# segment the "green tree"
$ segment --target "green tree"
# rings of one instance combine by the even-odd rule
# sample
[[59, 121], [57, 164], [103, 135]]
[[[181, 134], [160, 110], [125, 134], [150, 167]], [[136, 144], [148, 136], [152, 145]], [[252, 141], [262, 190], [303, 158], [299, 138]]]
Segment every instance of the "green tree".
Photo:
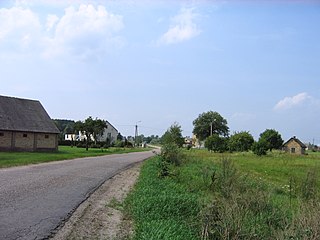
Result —
[[213, 134], [216, 134], [222, 136], [228, 136], [229, 131], [229, 127], [227, 125], [227, 120], [222, 117], [218, 112], [208, 111], [210, 112], [205, 112], [199, 115], [193, 122], [194, 127], [193, 132], [201, 142], [202, 141], [204, 140], [208, 137]]
[[56, 125], [60, 131], [59, 138], [60, 141], [63, 141], [64, 139], [65, 134], [67, 134], [74, 133], [74, 129], [75, 121], [71, 120], [57, 119], [55, 119], [53, 120]]
[[119, 140], [121, 141], [125, 138], [121, 135], [120, 131], [117, 136], [117, 140]]
[[164, 144], [170, 144], [174, 143], [175, 144], [179, 147], [183, 147], [182, 146], [184, 142], [184, 138], [182, 137], [182, 133], [181, 126], [177, 123], [173, 123], [170, 128], [165, 132], [161, 138], [161, 143]]
[[240, 132], [236, 132], [231, 136], [230, 137], [228, 142], [230, 151], [236, 151], [241, 152], [248, 151], [251, 149], [253, 142], [254, 144], [254, 139], [252, 135], [248, 132], [247, 131], [244, 131]]
[[88, 148], [91, 137], [92, 136], [95, 142], [97, 141], [97, 137], [102, 135], [104, 130], [107, 126], [106, 121], [99, 119], [98, 118], [94, 119], [90, 116], [84, 121], [77, 121], [75, 124], [75, 130], [78, 131], [79, 131], [86, 136], [86, 149], [88, 152]]
[[213, 134], [213, 135], [208, 137], [205, 141], [205, 147], [210, 151], [219, 152], [221, 153], [227, 151], [227, 141], [228, 141], [226, 137], [222, 137], [217, 134]]
[[267, 153], [268, 147], [268, 143], [263, 139], [259, 139], [259, 141], [253, 143], [252, 148], [253, 153], [259, 156], [266, 155]]
[[280, 149], [283, 144], [283, 140], [280, 134], [276, 130], [272, 129], [267, 129], [262, 133], [260, 135], [259, 142], [261, 138], [267, 145], [267, 149], [271, 151], [273, 150], [271, 149]]

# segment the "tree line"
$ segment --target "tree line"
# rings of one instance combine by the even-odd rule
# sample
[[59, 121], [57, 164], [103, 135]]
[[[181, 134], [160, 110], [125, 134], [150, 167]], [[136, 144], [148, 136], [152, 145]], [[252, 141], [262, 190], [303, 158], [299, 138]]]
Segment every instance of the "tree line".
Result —
[[[260, 156], [262, 155], [266, 155], [267, 151], [271, 151], [274, 149], [280, 149], [284, 143], [280, 133], [274, 129], [267, 129], [261, 133], [258, 141], [255, 141], [252, 135], [247, 131], [242, 131], [229, 135], [229, 128], [227, 124], [227, 120], [217, 112], [209, 111], [201, 114], [192, 122], [194, 127], [193, 132], [199, 142], [199, 144], [204, 141], [204, 145], [208, 150], [221, 153], [229, 151], [230, 152], [236, 151], [237, 152], [242, 152], [251, 150], [256, 154]], [[172, 143], [180, 147], [184, 144], [184, 139], [182, 133], [181, 127], [178, 123], [174, 123], [163, 135], [161, 139], [162, 144]]]

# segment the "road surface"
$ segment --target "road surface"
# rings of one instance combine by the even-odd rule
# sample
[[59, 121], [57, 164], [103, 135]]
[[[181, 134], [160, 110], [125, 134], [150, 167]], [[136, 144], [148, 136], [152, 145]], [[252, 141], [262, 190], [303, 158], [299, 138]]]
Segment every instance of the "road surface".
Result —
[[110, 155], [106, 156], [86, 158], [19, 167], [4, 169], [0, 169], [0, 239], [4, 239], [8, 240], [15, 239], [23, 240], [30, 239], [45, 239], [51, 236], [61, 225], [65, 220], [69, 218], [75, 209], [84, 201], [104, 182], [122, 170], [127, 168], [131, 165], [141, 161], [154, 155], [151, 151], [135, 153]]

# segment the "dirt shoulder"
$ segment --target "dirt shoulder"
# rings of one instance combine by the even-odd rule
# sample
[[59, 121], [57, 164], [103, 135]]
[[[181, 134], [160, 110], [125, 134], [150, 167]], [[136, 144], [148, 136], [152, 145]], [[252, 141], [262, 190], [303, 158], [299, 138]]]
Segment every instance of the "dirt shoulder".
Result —
[[65, 224], [55, 235], [52, 239], [56, 240], [85, 239], [106, 239], [110, 240], [115, 239], [127, 239], [132, 233], [132, 225], [129, 220], [125, 219], [121, 211], [123, 201], [135, 183], [139, 175], [141, 163], [140, 163], [120, 173], [108, 180], [99, 188], [84, 202], [80, 205]]

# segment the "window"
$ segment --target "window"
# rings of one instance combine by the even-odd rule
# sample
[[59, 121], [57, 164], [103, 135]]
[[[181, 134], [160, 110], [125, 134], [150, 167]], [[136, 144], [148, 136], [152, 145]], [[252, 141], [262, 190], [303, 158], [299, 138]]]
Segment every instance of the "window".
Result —
[[3, 137], [4, 135], [4, 133], [2, 132], [0, 132], [0, 137]]
[[49, 139], [49, 135], [45, 135], [45, 139]]
[[295, 153], [295, 148], [291, 148], [291, 153]]
[[23, 137], [26, 138], [27, 136], [27, 134], [23, 134]]

